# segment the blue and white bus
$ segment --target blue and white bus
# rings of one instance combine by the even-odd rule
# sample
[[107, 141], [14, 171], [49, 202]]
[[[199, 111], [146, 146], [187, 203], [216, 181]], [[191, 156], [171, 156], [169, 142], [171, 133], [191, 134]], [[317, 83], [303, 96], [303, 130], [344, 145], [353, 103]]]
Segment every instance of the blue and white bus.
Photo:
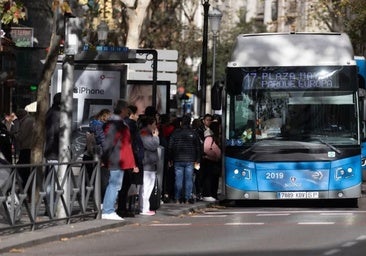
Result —
[[223, 179], [225, 199], [233, 200], [331, 199], [345, 199], [355, 204], [361, 195], [362, 174], [361, 169], [361, 144], [365, 137], [365, 131], [363, 119], [363, 102], [358, 85], [357, 68], [351, 43], [347, 35], [342, 33], [265, 33], [238, 35], [230, 60], [227, 65], [223, 110], [225, 146], [224, 151], [224, 172]]

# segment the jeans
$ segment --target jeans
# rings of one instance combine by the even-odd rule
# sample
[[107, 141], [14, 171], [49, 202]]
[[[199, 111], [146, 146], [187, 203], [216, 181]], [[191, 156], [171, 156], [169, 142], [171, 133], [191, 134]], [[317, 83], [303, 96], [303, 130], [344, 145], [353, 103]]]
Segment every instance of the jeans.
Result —
[[[176, 162], [174, 163], [175, 175], [175, 200], [179, 200], [182, 196], [184, 200], [187, 200], [191, 198], [192, 191], [193, 187], [193, 177], [194, 163], [192, 162]], [[184, 188], [184, 194], [183, 196], [182, 194], [183, 187], [183, 183], [185, 185]]]
[[106, 189], [104, 198], [103, 203], [103, 214], [110, 214], [114, 212], [115, 212], [115, 208], [114, 208], [118, 194], [118, 191], [121, 190], [124, 173], [122, 170], [118, 169], [114, 170], [110, 170], [110, 176], [108, 185]]

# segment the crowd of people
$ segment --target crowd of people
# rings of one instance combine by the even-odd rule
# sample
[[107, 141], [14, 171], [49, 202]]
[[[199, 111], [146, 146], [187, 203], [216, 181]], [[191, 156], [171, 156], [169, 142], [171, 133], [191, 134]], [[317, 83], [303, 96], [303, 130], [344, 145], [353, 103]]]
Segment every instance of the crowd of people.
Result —
[[[221, 172], [220, 117], [207, 114], [203, 117], [192, 120], [190, 115], [176, 117], [169, 114], [161, 114], [152, 106], [146, 107], [142, 113], [137, 106], [123, 100], [119, 100], [113, 110], [103, 109], [90, 119], [88, 136], [92, 136], [95, 145], [91, 150], [88, 144], [88, 137], [83, 159], [88, 160], [97, 159], [101, 161], [101, 177], [102, 219], [121, 220], [125, 217], [133, 217], [137, 214], [151, 216], [155, 214], [156, 206], [151, 206], [151, 195], [160, 176], [161, 197], [158, 202], [181, 204], [194, 203], [198, 200], [213, 202], [217, 200], [219, 179]], [[17, 164], [30, 163], [31, 134], [35, 119], [23, 109], [17, 112], [4, 116], [0, 125], [1, 133], [7, 136], [1, 136], [1, 151], [8, 162]], [[44, 158], [48, 162], [58, 162], [59, 152], [60, 107], [61, 97], [59, 93], [54, 96], [52, 105], [48, 111], [45, 118], [46, 138]], [[28, 179], [29, 171], [21, 167], [18, 172], [25, 183]], [[158, 174], [159, 159], [164, 159], [162, 166], [162, 173]], [[92, 174], [92, 169], [87, 167], [88, 176]], [[165, 153], [162, 158], [159, 152]]]
[[123, 100], [119, 100], [111, 115], [101, 121], [100, 116], [107, 111], [102, 109], [95, 117], [103, 128], [103, 133], [97, 133], [92, 124], [96, 122], [94, 118], [90, 122], [90, 132], [94, 133], [99, 150], [95, 153], [102, 163], [102, 177], [107, 175], [109, 178], [102, 179], [102, 219], [121, 220], [125, 217], [133, 217], [137, 214], [149, 216], [155, 215], [155, 210], [151, 205], [151, 195], [156, 183], [159, 159], [159, 148], [163, 148], [164, 156], [163, 172], [159, 181], [162, 191], [160, 200], [166, 203], [184, 204], [189, 203], [193, 204], [198, 200], [213, 202], [217, 200], [218, 187], [221, 171], [220, 118], [207, 114], [202, 118], [198, 118], [192, 121], [192, 117], [188, 114], [181, 117], [174, 117], [167, 114], [159, 114], [155, 107], [149, 106], [140, 115], [137, 107]]

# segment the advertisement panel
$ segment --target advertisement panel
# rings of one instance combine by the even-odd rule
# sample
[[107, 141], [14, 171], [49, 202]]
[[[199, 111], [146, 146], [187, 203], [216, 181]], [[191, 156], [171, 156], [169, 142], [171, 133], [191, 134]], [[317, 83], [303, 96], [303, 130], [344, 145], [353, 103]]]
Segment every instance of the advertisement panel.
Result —
[[[143, 114], [146, 107], [152, 106], [153, 90], [153, 85], [151, 81], [135, 80], [127, 80], [126, 93], [126, 98], [130, 104], [135, 105], [138, 109], [138, 115]], [[169, 113], [170, 85], [170, 81], [157, 81], [156, 97], [156, 104], [155, 109], [161, 114]]]
[[[108, 108], [112, 110], [115, 104], [122, 96], [123, 88], [126, 84], [127, 68], [125, 65], [114, 66], [114, 65], [107, 66], [95, 65], [76, 65], [74, 72], [73, 106], [73, 130], [82, 126], [87, 126], [90, 118], [104, 108]], [[52, 100], [53, 95], [62, 90], [62, 70], [60, 66], [54, 74], [53, 85], [51, 91], [51, 95], [50, 99]]]
[[[127, 69], [127, 65], [108, 65], [86, 64], [84, 65], [75, 65], [74, 74], [72, 125], [72, 143], [71, 147], [72, 151], [72, 158], [75, 159], [81, 157], [85, 150], [86, 140], [85, 132], [88, 131], [89, 124], [89, 120], [103, 108], [107, 108], [112, 111], [117, 101], [123, 97], [126, 85]], [[50, 96], [51, 106], [53, 97], [56, 93], [62, 91], [62, 69], [61, 65], [58, 65], [53, 76], [50, 92]]]

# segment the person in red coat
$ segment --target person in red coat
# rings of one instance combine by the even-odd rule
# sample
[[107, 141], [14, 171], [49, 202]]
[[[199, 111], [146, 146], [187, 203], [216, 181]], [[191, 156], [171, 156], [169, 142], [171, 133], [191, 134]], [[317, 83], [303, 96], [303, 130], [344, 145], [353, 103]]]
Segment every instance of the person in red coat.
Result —
[[125, 170], [131, 169], [135, 172], [138, 172], [139, 170], [135, 162], [132, 146], [130, 130], [124, 120], [128, 115], [128, 106], [127, 102], [123, 100], [119, 100], [114, 110], [114, 113], [109, 121], [107, 122], [105, 130], [105, 139], [103, 147], [104, 152], [108, 152], [108, 158], [104, 164], [108, 167], [110, 174], [109, 182], [105, 194], [103, 202], [102, 219], [119, 220], [123, 220], [115, 211], [114, 206], [118, 195], [118, 191], [121, 190], [124, 173]]

